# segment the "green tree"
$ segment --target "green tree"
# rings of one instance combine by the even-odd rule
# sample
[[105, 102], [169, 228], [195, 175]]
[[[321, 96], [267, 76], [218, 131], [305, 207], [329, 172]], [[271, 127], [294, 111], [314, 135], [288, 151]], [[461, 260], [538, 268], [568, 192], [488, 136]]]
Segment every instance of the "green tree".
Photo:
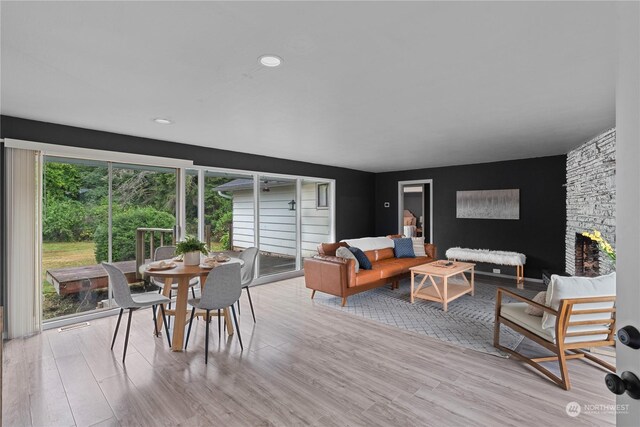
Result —
[[52, 198], [59, 199], [68, 199], [77, 200], [80, 190], [82, 182], [81, 173], [77, 165], [67, 163], [47, 162], [44, 169], [44, 190], [47, 201]]

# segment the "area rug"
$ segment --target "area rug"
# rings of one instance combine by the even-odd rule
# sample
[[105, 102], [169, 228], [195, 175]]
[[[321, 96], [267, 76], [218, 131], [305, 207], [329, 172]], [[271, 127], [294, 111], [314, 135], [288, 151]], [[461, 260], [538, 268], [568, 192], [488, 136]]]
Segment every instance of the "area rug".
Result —
[[[495, 310], [496, 285], [484, 282], [482, 276], [476, 276], [475, 285], [475, 296], [465, 295], [449, 303], [448, 312], [443, 312], [441, 304], [416, 298], [414, 304], [410, 304], [410, 283], [408, 279], [400, 282], [399, 289], [392, 290], [387, 286], [350, 296], [345, 307], [341, 307], [341, 299], [321, 292], [316, 293], [314, 302], [354, 315], [392, 326], [426, 335], [454, 345], [501, 357], [508, 357], [507, 354], [493, 347], [493, 334]], [[501, 337], [501, 345], [514, 350], [522, 341], [524, 337], [502, 326]], [[524, 289], [517, 292], [531, 299], [538, 291]], [[503, 302], [513, 302], [513, 300], [505, 297]], [[514, 285], [512, 290], [516, 290]]]

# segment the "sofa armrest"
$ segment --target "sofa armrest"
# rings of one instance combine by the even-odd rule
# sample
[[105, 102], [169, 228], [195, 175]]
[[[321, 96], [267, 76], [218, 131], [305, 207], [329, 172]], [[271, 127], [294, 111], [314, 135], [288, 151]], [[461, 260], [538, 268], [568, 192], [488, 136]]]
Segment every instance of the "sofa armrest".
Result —
[[426, 254], [433, 259], [437, 259], [437, 248], [435, 244], [427, 243], [424, 244]]
[[337, 296], [345, 296], [346, 289], [348, 288], [350, 283], [355, 283], [355, 260], [331, 256], [318, 255], [312, 258], [308, 258], [304, 260], [304, 267], [305, 283], [307, 288], [331, 294]]

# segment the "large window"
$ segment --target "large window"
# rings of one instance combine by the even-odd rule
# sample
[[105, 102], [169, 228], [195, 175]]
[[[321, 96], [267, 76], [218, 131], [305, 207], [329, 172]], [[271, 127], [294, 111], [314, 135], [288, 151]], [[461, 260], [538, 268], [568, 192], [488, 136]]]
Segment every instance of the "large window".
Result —
[[292, 273], [302, 268], [304, 258], [315, 255], [319, 243], [333, 240], [333, 181], [277, 175], [246, 174], [194, 167], [184, 169], [102, 161], [74, 159], [45, 155], [43, 165], [42, 287], [44, 320], [50, 320], [113, 307], [107, 276], [99, 263], [114, 262], [127, 276], [132, 292], [154, 292], [155, 287], [143, 281], [137, 273], [139, 265], [152, 259], [154, 249], [160, 246], [173, 244], [175, 229], [180, 239], [189, 234], [205, 241], [211, 252], [237, 253], [251, 247], [259, 247], [258, 267], [255, 274], [265, 282], [281, 273]]
[[331, 196], [330, 187], [330, 183], [305, 179], [302, 182], [300, 207], [301, 213], [301, 253], [303, 258], [312, 257], [317, 254], [317, 246], [321, 243], [330, 241], [332, 236]]

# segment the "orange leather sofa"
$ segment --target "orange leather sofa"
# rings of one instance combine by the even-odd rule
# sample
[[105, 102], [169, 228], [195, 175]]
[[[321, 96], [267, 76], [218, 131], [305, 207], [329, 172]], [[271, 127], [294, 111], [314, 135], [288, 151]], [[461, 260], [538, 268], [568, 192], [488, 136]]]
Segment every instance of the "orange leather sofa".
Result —
[[[318, 246], [319, 255], [304, 260], [304, 270], [306, 287], [313, 291], [311, 297], [318, 291], [337, 296], [342, 298], [342, 307], [346, 304], [348, 296], [389, 284], [396, 290], [399, 280], [410, 275], [409, 268], [431, 262], [436, 260], [436, 246], [432, 244], [424, 244], [427, 257], [405, 258], [396, 258], [392, 248], [367, 251], [363, 252], [371, 262], [372, 270], [365, 270], [360, 268], [358, 273], [355, 272], [355, 260], [336, 257], [336, 251], [340, 246], [348, 247], [345, 242], [337, 243], [323, 243]], [[387, 236], [393, 238], [398, 236]]]

